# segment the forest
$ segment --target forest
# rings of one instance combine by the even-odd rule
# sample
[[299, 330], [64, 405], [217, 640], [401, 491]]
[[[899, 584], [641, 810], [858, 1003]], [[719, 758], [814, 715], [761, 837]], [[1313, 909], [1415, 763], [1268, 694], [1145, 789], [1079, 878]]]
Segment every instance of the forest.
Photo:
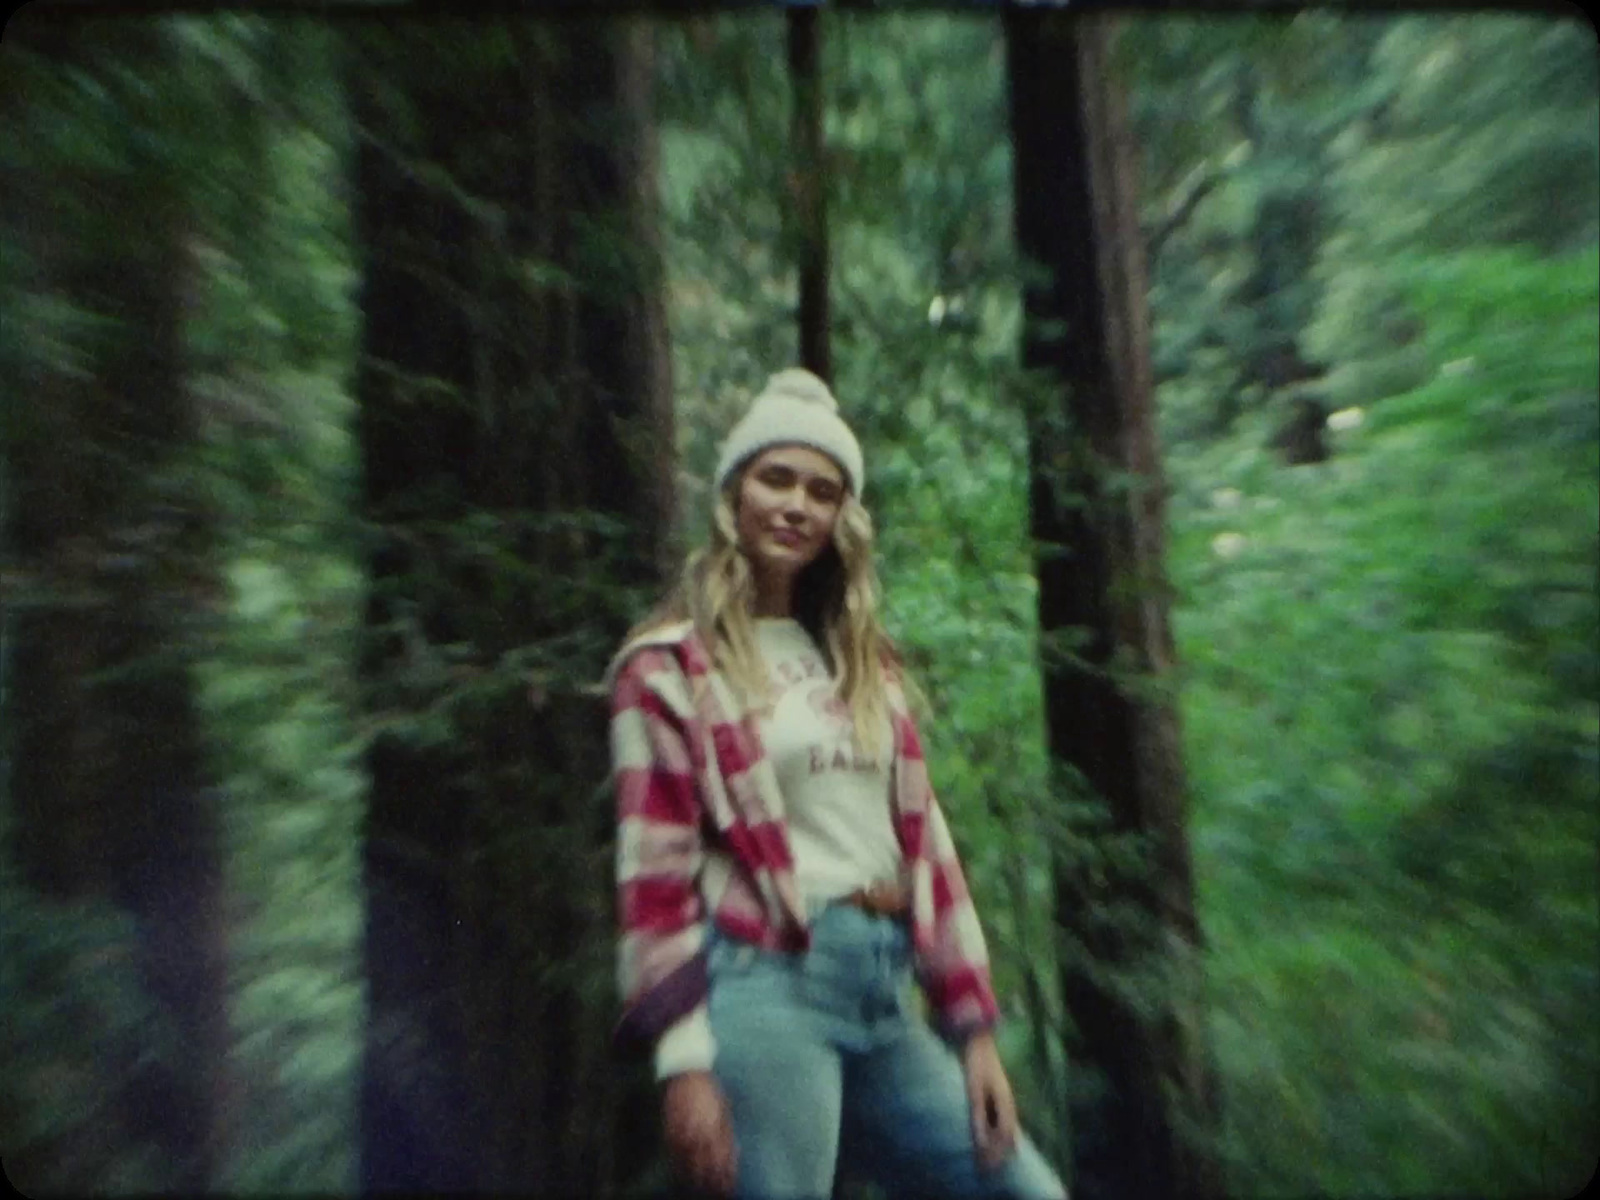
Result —
[[[1560, 12], [1067, 12], [1057, 5], [741, 7], [474, 17], [230, 11], [88, 16], [36, 3], [9, 18], [0, 53], [0, 1011], [0, 1163], [23, 1195], [514, 1193], [646, 1199], [671, 1191], [649, 1065], [616, 1051], [614, 832], [603, 667], [706, 531], [718, 442], [771, 372], [802, 363], [829, 379], [864, 447], [885, 620], [925, 697], [921, 737], [992, 948], [1003, 1055], [1025, 1128], [1079, 1199], [1580, 1194], [1600, 1160], [1600, 57], [1590, 21]], [[872, 1200], [872, 1187], [841, 1177], [841, 1200]]]

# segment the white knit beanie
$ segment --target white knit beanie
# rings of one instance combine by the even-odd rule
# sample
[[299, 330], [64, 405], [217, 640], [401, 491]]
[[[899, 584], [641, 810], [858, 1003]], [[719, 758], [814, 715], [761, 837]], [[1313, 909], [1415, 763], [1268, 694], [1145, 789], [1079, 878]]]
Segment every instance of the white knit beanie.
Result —
[[805, 369], [791, 368], [772, 375], [743, 418], [730, 431], [721, 450], [715, 476], [715, 489], [720, 492], [734, 473], [751, 457], [776, 444], [801, 444], [830, 455], [843, 471], [851, 491], [859, 498], [864, 481], [864, 463], [859, 441], [839, 415], [837, 401], [824, 381]]

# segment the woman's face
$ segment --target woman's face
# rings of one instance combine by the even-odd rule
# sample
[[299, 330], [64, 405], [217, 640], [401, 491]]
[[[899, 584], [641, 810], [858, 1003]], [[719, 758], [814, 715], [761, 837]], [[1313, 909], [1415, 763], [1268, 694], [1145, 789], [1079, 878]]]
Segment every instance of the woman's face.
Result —
[[807, 446], [788, 445], [772, 447], [759, 455], [743, 471], [736, 508], [739, 543], [758, 575], [790, 582], [830, 544], [845, 493], [844, 475], [830, 457]]

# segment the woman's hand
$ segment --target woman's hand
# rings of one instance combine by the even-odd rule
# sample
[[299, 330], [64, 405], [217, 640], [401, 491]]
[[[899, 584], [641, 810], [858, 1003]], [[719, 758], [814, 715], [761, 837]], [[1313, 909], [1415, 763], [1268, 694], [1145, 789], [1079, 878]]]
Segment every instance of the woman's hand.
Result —
[[709, 1071], [692, 1071], [674, 1076], [668, 1081], [663, 1098], [663, 1119], [664, 1137], [670, 1158], [690, 1185], [713, 1195], [731, 1196], [736, 1185], [738, 1153], [727, 1103], [717, 1082]]
[[992, 1034], [983, 1032], [972, 1037], [963, 1047], [962, 1058], [970, 1106], [974, 1141], [980, 1161], [985, 1167], [992, 1168], [1005, 1161], [1016, 1148], [1017, 1120], [1014, 1098]]

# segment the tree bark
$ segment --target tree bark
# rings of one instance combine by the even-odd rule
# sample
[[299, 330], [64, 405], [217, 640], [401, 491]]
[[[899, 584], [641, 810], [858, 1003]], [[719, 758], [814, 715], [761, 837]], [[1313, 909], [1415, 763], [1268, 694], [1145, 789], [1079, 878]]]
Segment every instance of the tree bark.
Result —
[[[1144, 260], [1126, 116], [1107, 67], [1107, 32], [1102, 20], [1015, 10], [1006, 15], [1018, 239], [1023, 254], [1049, 276], [1025, 288], [1024, 366], [1040, 371], [1045, 399], [1030, 409], [1031, 523], [1039, 547], [1039, 604], [1049, 751], [1064, 778], [1079, 780], [1106, 818], [1089, 857], [1056, 856], [1056, 920], [1067, 946], [1060, 965], [1064, 1001], [1078, 1035], [1068, 1049], [1074, 1073], [1104, 1090], [1073, 1105], [1074, 1194], [1086, 1200], [1117, 1196], [1201, 1197], [1221, 1192], [1216, 1159], [1186, 1131], [1211, 1128], [1214, 1106], [1212, 1076], [1199, 1030], [1199, 943], [1185, 825], [1185, 787], [1175, 706], [1163, 690], [1171, 680], [1174, 654], [1164, 576], [1164, 499], [1153, 406]], [[1129, 835], [1149, 839], [1144, 872], [1124, 871], [1103, 851]], [[1142, 981], [1145, 1001], [1159, 996], [1157, 1016], [1132, 1002], [1117, 982]], [[1078, 639], [1070, 655], [1053, 645], [1066, 632]], [[1136, 921], [1113, 922], [1118, 908], [1132, 908]]]
[[[480, 706], [455, 709], [440, 744], [389, 733], [373, 744], [367, 833], [368, 963], [373, 1024], [363, 1087], [363, 1184], [369, 1189], [534, 1191], [540, 1194], [611, 1194], [641, 1170], [651, 1151], [639, 1109], [654, 1097], [607, 1058], [612, 945], [609, 808], [596, 791], [608, 772], [604, 707], [580, 685], [595, 680], [628, 621], [616, 590], [659, 585], [673, 554], [671, 374], [655, 227], [655, 145], [650, 108], [651, 34], [642, 24], [565, 20], [550, 23], [411, 25], [363, 36], [350, 84], [361, 133], [357, 168], [358, 236], [365, 253], [363, 363], [357, 382], [367, 515], [377, 530], [364, 673], [392, 709], [413, 714], [466, 683], [485, 687]], [[506, 660], [540, 650], [532, 687]], [[608, 517], [620, 536], [602, 536], [583, 515]], [[395, 112], [420, 133], [409, 143]]]
[[820, 77], [820, 19], [817, 7], [791, 7], [787, 14], [788, 59], [794, 95], [792, 112], [793, 194], [799, 270], [799, 332], [801, 365], [824, 380], [833, 383], [829, 315], [829, 254], [823, 126], [824, 103]]

